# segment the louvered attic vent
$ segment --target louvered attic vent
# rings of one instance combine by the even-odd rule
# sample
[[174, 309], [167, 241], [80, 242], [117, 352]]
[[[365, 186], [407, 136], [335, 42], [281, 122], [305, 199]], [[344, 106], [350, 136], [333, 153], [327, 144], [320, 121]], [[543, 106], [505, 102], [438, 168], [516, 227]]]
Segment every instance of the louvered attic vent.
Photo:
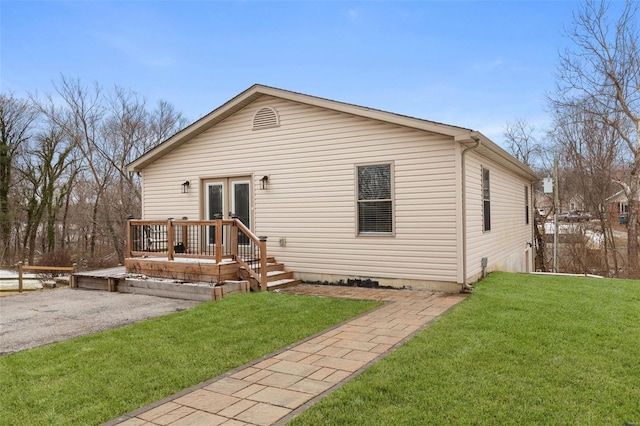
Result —
[[277, 113], [275, 109], [271, 107], [263, 107], [258, 110], [255, 114], [253, 120], [253, 130], [257, 130], [271, 128], [279, 126], [279, 118]]

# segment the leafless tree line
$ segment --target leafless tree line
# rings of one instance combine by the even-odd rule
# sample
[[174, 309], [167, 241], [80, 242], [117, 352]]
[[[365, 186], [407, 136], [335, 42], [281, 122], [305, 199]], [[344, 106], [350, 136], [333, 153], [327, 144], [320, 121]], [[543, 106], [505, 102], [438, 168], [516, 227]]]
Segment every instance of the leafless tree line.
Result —
[[[588, 256], [574, 244], [568, 254], [574, 258], [564, 263], [568, 272], [588, 272], [601, 271], [607, 275], [640, 278], [638, 230], [638, 210], [640, 166], [640, 35], [637, 25], [639, 3], [631, 1], [623, 3], [600, 1], [586, 1], [573, 15], [573, 26], [565, 33], [571, 42], [571, 47], [560, 53], [556, 76], [556, 88], [547, 96], [554, 123], [547, 131], [545, 140], [536, 140], [534, 129], [526, 120], [519, 120], [506, 126], [505, 136], [508, 149], [519, 159], [535, 168], [544, 176], [551, 176], [552, 159], [558, 159], [561, 165], [559, 178], [560, 200], [579, 195], [586, 209], [598, 219], [599, 233], [603, 236], [602, 247], [595, 257], [591, 250]], [[628, 204], [626, 251], [622, 254], [611, 227], [615, 222], [607, 208], [607, 199], [619, 191], [623, 191]], [[542, 258], [543, 268], [546, 263]]]
[[125, 240], [124, 229], [127, 216], [140, 214], [140, 182], [138, 176], [127, 172], [126, 165], [147, 150], [155, 146], [186, 125], [186, 118], [169, 103], [162, 100], [152, 107], [136, 92], [117, 86], [106, 90], [98, 84], [85, 84], [78, 79], [62, 76], [53, 85], [53, 93], [44, 95], [33, 94], [26, 98], [20, 98], [11, 93], [0, 93], [0, 263], [5, 265], [20, 261], [32, 263], [53, 253], [78, 260], [87, 259], [95, 265], [123, 262]]

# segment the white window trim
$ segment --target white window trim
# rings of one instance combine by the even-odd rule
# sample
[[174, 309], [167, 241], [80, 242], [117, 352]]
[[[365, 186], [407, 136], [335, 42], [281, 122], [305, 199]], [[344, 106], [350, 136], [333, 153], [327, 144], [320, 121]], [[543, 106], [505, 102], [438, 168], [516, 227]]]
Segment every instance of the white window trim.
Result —
[[[491, 209], [491, 173], [490, 169], [484, 166], [481, 166], [481, 200], [482, 222], [482, 229], [483, 233], [491, 232], [492, 228], [493, 229]], [[485, 171], [489, 172], [488, 173], [489, 189], [489, 198], [485, 199], [484, 177]], [[485, 201], [488, 201], [489, 205], [489, 229], [485, 229], [486, 222], [485, 209]]]
[[524, 184], [525, 192], [525, 225], [529, 225], [531, 221], [531, 193], [529, 185]]
[[[355, 227], [355, 236], [367, 238], [376, 237], [395, 237], [395, 227], [396, 223], [395, 214], [396, 209], [395, 194], [395, 165], [393, 161], [380, 161], [376, 162], [359, 163], [354, 165], [354, 195], [355, 203], [354, 207]], [[391, 201], [391, 232], [360, 232], [359, 227], [359, 192], [358, 169], [360, 167], [375, 165], [390, 165], [390, 173], [391, 197], [389, 201]], [[386, 201], [384, 200], [375, 200], [378, 201]]]

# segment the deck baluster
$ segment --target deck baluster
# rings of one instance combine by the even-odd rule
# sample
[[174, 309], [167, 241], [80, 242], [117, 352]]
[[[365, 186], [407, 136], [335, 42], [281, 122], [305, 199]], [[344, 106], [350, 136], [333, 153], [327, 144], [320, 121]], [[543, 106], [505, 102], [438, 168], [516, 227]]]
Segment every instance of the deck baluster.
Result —
[[266, 254], [267, 236], [260, 236], [259, 239], [260, 266], [260, 287], [262, 291], [267, 291], [267, 282], [268, 277], [267, 270], [267, 258]]

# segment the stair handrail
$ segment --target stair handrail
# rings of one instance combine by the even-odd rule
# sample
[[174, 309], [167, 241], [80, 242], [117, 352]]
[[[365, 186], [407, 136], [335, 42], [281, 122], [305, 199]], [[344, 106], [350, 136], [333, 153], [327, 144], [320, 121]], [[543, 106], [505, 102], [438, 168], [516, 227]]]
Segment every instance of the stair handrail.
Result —
[[239, 218], [233, 218], [234, 226], [255, 243], [259, 250], [260, 268], [260, 272], [255, 271], [254, 269], [237, 254], [237, 248], [235, 251], [235, 259], [241, 266], [245, 268], [250, 275], [252, 277], [258, 281], [261, 291], [266, 291], [267, 289], [268, 276], [267, 271], [267, 237], [259, 236], [255, 235]]

